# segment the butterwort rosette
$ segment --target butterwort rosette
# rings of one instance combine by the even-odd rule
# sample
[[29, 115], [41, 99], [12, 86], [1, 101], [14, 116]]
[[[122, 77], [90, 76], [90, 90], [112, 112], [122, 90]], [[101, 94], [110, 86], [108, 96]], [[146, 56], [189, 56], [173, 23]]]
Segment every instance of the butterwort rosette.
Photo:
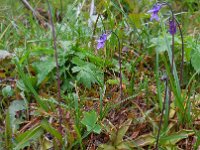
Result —
[[162, 4], [155, 4], [152, 9], [147, 12], [150, 13], [151, 13], [151, 18], [150, 19], [151, 21], [155, 19], [155, 20], [159, 21], [160, 20], [158, 14], [158, 13], [162, 7]]
[[169, 22], [169, 32], [172, 36], [173, 35], [176, 33], [176, 23], [175, 19], [171, 20]]
[[98, 50], [104, 47], [105, 43], [107, 39], [107, 37], [108, 35], [104, 33], [104, 35], [103, 33], [97, 41], [98, 42], [97, 45], [97, 50]]

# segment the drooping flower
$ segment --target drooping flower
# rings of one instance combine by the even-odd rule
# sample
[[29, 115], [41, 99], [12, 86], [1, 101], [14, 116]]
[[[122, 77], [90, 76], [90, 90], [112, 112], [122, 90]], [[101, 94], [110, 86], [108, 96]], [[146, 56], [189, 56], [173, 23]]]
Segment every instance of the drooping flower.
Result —
[[97, 46], [97, 50], [100, 50], [98, 49], [103, 48], [107, 39], [107, 34], [104, 33], [104, 35], [103, 33], [97, 41], [98, 42]]
[[173, 35], [176, 33], [176, 21], [174, 20], [170, 20], [169, 23], [169, 32], [172, 36]]
[[154, 19], [158, 21], [159, 21], [159, 18], [158, 13], [162, 7], [162, 4], [155, 4], [152, 9], [147, 12], [152, 14], [151, 15], [150, 21], [151, 20], [152, 21]]

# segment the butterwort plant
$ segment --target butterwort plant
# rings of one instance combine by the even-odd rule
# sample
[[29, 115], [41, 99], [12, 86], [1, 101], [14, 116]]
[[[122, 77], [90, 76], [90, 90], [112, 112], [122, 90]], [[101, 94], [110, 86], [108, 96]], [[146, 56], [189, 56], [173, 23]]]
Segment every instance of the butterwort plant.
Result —
[[122, 69], [121, 54], [121, 49], [120, 40], [117, 34], [113, 31], [109, 31], [108, 33], [104, 33], [101, 35], [100, 36], [98, 40], [97, 41], [97, 50], [101, 49], [102, 47], [103, 49], [107, 40], [107, 38], [110, 34], [115, 36], [117, 38], [118, 42], [118, 50], [119, 58], [118, 56], [119, 70], [119, 78], [120, 82], [119, 85], [120, 95], [120, 99], [121, 101], [123, 96], [122, 89]]
[[181, 37], [182, 43], [182, 59], [181, 64], [180, 79], [180, 83], [182, 83], [183, 74], [184, 64], [184, 46], [182, 30], [181, 31], [180, 25], [178, 21], [175, 17], [174, 12], [170, 4], [166, 2], [161, 2], [163, 3], [158, 3], [154, 4], [154, 6], [146, 13], [150, 13], [151, 15], [151, 16], [150, 20], [153, 21], [153, 20], [160, 21], [159, 15], [158, 14], [161, 9], [166, 6], [168, 6], [170, 10], [171, 14], [171, 17], [169, 19], [169, 30], [168, 30], [172, 37], [172, 50], [171, 67], [171, 73], [173, 74], [174, 57], [174, 37], [177, 31], [177, 26], [178, 26]]
[[[181, 84], [182, 80], [183, 73], [184, 55], [184, 49], [183, 36], [181, 28], [179, 23], [175, 17], [174, 13], [170, 4], [165, 2], [161, 2], [163, 3], [157, 3], [153, 6], [154, 7], [147, 12], [152, 14], [150, 20], [153, 21], [153, 20], [160, 21], [159, 15], [158, 14], [161, 9], [166, 6], [168, 6], [170, 10], [171, 14], [171, 17], [169, 19], [169, 27], [168, 32], [171, 34], [172, 38], [172, 44], [171, 50], [172, 48], [171, 65], [171, 74], [173, 74], [174, 58], [174, 37], [177, 31], [177, 24], [180, 32], [182, 43], [182, 60], [181, 64], [180, 81]], [[161, 127], [163, 116], [164, 111], [165, 107], [164, 108], [166, 99], [164, 102], [162, 110], [161, 117], [159, 125], [158, 132], [156, 140], [156, 150], [158, 149], [160, 132], [161, 128]], [[171, 90], [169, 93], [169, 99], [170, 97], [169, 104], [171, 100]], [[166, 89], [168, 88], [167, 79], [166, 81]], [[167, 93], [165, 91], [165, 98]]]

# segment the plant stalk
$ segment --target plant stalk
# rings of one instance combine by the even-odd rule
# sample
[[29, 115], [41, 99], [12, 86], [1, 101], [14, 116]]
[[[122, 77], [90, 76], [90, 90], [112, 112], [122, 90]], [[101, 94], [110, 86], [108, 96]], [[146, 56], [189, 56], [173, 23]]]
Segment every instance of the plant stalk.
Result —
[[[52, 29], [53, 45], [54, 49], [54, 53], [56, 64], [56, 71], [57, 83], [58, 93], [57, 91], [57, 96], [59, 103], [60, 104], [61, 98], [61, 89], [60, 82], [61, 84], [59, 71], [58, 56], [57, 47], [56, 40], [57, 42], [56, 37], [55, 27], [54, 25], [52, 15], [52, 11], [50, 7], [49, 1], [47, 0], [46, 1], [48, 5], [48, 8], [50, 15], [49, 14], [50, 18], [50, 24]], [[59, 130], [62, 134], [61, 130], [62, 132], [62, 110], [60, 105], [58, 107], [59, 111]]]
[[180, 74], [180, 85], [184, 84], [183, 83], [183, 78], [184, 64], [184, 45], [183, 32], [182, 32], [180, 24], [176, 18], [175, 19], [175, 20], [177, 24], [180, 34], [181, 38], [182, 46], [181, 51], [182, 49], [182, 55], [180, 56], [182, 57], [181, 60], [182, 58], [181, 63], [180, 69], [181, 67]]
[[[160, 122], [159, 123], [158, 132], [156, 140], [156, 148], [154, 149], [158, 150], [159, 142], [159, 140], [161, 129], [163, 117], [166, 104], [167, 95], [168, 89], [168, 79], [166, 76], [163, 80], [165, 81], [165, 92], [163, 106], [161, 114]], [[170, 91], [169, 94], [171, 93]]]
[[121, 101], [123, 97], [122, 88], [122, 66], [121, 62], [122, 64], [121, 57], [121, 51], [120, 44], [120, 40], [117, 34], [113, 31], [111, 32], [117, 37], [118, 43], [118, 51], [119, 55], [118, 59], [119, 67], [119, 77], [120, 81], [119, 85], [120, 91], [120, 99]]

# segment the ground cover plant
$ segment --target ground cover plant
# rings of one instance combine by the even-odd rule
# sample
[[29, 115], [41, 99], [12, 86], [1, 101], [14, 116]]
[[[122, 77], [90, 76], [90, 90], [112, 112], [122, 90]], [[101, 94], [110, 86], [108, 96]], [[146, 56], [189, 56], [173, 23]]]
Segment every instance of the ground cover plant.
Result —
[[0, 126], [0, 150], [59, 150], [63, 149], [92, 150], [120, 150], [151, 149], [162, 150], [181, 149], [185, 150], [200, 149], [199, 117], [200, 81], [199, 75], [200, 69], [200, 2], [196, 0], [168, 0], [164, 1], [148, 0], [65, 0], [47, 0], [43, 1], [37, 0], [0, 0]]

